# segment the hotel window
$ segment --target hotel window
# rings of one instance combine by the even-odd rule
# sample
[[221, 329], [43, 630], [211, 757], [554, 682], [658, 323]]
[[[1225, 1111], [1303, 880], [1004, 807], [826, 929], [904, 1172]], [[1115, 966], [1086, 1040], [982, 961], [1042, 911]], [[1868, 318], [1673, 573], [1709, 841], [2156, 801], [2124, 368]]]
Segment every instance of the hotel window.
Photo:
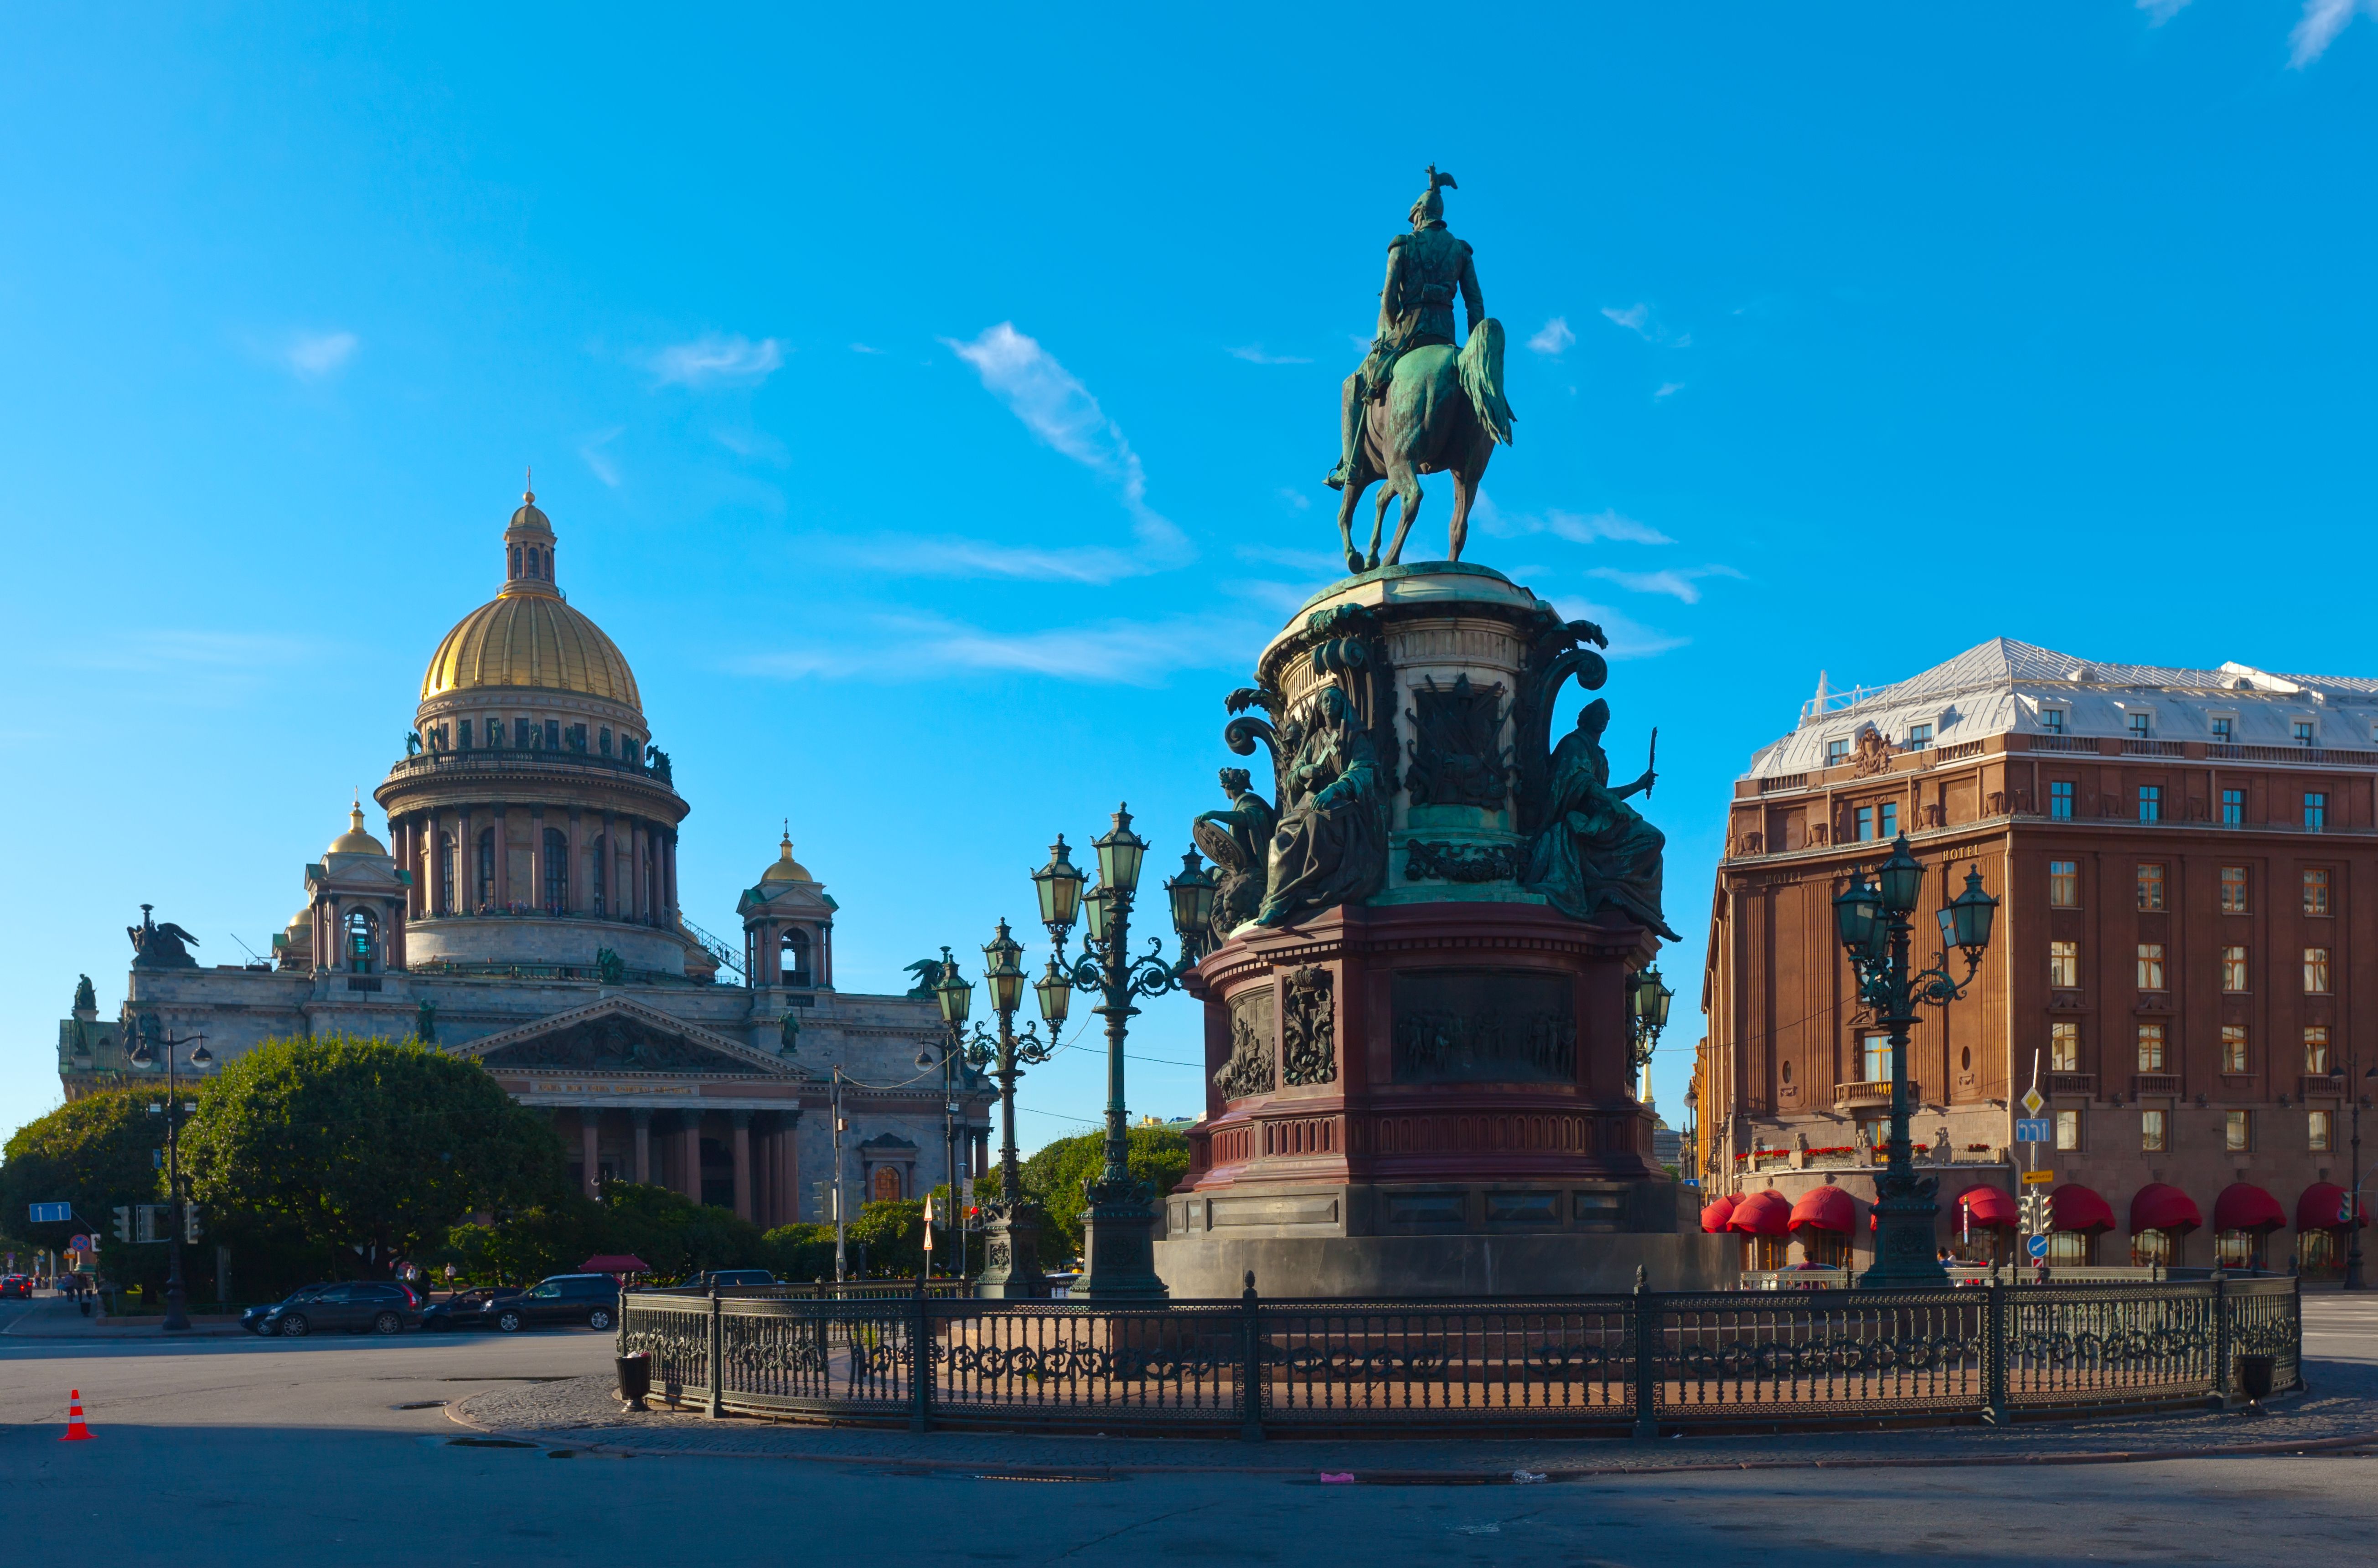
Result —
[[2164, 965], [2164, 945], [2160, 943], [2140, 943], [2136, 950], [2136, 977], [2138, 989], [2159, 992], [2165, 988]]
[[2325, 793], [2306, 793], [2303, 797], [2303, 826], [2309, 832], [2320, 832], [2324, 830], [2325, 820]]
[[2247, 950], [2243, 945], [2228, 945], [2222, 949], [2221, 989], [2226, 993], [2243, 993], [2249, 990]]
[[2168, 1267], [2177, 1264], [2180, 1257], [2180, 1245], [2183, 1233], [2150, 1228], [2133, 1233], [2131, 1241], [2132, 1264], [2136, 1268], [2158, 1265]]
[[2304, 1065], [2303, 1072], [2313, 1075], [2325, 1075], [2331, 1071], [2329, 1031], [2326, 1026], [2313, 1025], [2303, 1029]]
[[2072, 908], [2079, 906], [2077, 861], [2052, 860], [2049, 864], [2049, 903], [2051, 907]]
[[2055, 1114], [2055, 1147], [2060, 1151], [2078, 1151], [2083, 1148], [2082, 1134], [2082, 1111], [2076, 1108], [2058, 1110]]
[[1855, 809], [1855, 837], [1857, 842], [1871, 841], [1875, 836], [1875, 808], [1871, 807], [1859, 807]]
[[2220, 1027], [2221, 1071], [2227, 1073], [2241, 1073], [2249, 1071], [2247, 1029], [2244, 1025], [2228, 1024]]
[[1871, 1083], [1888, 1082], [1892, 1076], [1890, 1037], [1885, 1034], [1870, 1034], [1863, 1038], [1865, 1081]]
[[2144, 1023], [2137, 1026], [2138, 1071], [2144, 1073], [2159, 1073], [2165, 1071], [2166, 1051], [2165, 1029], [2161, 1023]]
[[2039, 718], [2043, 729], [2051, 734], [2061, 734], [2065, 732], [2066, 723], [2066, 712], [2062, 708], [2044, 707], [2040, 710]]
[[2068, 1020], [2051, 1023], [2050, 1053], [2051, 1071], [2072, 1072], [2080, 1071], [2078, 1061], [2078, 1023]]
[[2128, 728], [2130, 736], [2135, 739], [2144, 739], [2149, 736], [2151, 729], [2151, 714], [2142, 712], [2128, 714]]
[[2168, 1112], [2161, 1110], [2142, 1111], [2140, 1148], [2142, 1152], [2165, 1152], [2168, 1147]]
[[2330, 892], [2330, 872], [2324, 868], [2306, 869], [2302, 875], [2302, 903], [2304, 915], [2313, 916], [2326, 916], [2331, 914]]
[[1898, 832], [1897, 806], [1895, 802], [1885, 802], [1880, 807], [1880, 836], [1886, 841], [1895, 838]]
[[2074, 784], [2068, 781], [2056, 781], [2050, 783], [2050, 815], [2052, 820], [2072, 820], [2074, 813]]
[[2333, 1113], [2325, 1110], [2313, 1110], [2309, 1113], [2309, 1151], [2313, 1152], [2332, 1152], [2334, 1147], [2333, 1126]]
[[2309, 748], [2315, 744], [2315, 726], [2312, 721], [2299, 720], [2294, 722], [2292, 727], [2293, 738], [2298, 745]]
[[2144, 823], [2153, 823], [2160, 820], [2161, 786], [2141, 786], [2138, 793], [2138, 820]]
[[2095, 1262], [2096, 1233], [2078, 1231], [2053, 1231], [2048, 1235], [2048, 1251], [2045, 1262], [2053, 1266], [2091, 1266]]
[[2327, 994], [2331, 988], [2330, 962], [2330, 950], [2324, 947], [2308, 947], [2303, 950], [2303, 979], [2305, 993], [2315, 995]]
[[2244, 1109], [2232, 1109], [2225, 1113], [2225, 1150], [2229, 1153], [2251, 1152], [2252, 1147], [2252, 1112]]
[[1904, 749], [1910, 751], [1921, 751], [1928, 748], [1933, 737], [1934, 728], [1933, 724], [1927, 723], [1912, 724], [1908, 728]]
[[2248, 875], [2246, 868], [2225, 866], [2220, 870], [2220, 908], [2223, 913], [2248, 913]]
[[1828, 767], [1842, 765], [1846, 760], [1849, 744], [1847, 738], [1837, 738], [1827, 741], [1825, 751], [1825, 762]]
[[2137, 867], [2136, 906], [2141, 911], [2161, 911], [2166, 908], [2165, 891], [2165, 868], [2161, 863], [2141, 864]]
[[2079, 987], [2077, 941], [2059, 941], [2050, 942], [2050, 984], [2052, 988], [2074, 989]]
[[2213, 740], [2217, 744], [2231, 744], [2234, 738], [2234, 720], [2228, 716], [2215, 716], [2210, 720]]
[[2242, 826], [2245, 803], [2245, 792], [2241, 789], [2223, 789], [2222, 794], [2222, 823], [2226, 826]]

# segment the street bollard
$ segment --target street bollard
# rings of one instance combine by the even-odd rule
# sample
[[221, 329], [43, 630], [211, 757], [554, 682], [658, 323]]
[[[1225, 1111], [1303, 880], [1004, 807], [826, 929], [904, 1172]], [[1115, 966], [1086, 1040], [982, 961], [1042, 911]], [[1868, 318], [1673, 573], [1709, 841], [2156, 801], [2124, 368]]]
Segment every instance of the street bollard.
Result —
[[1262, 1419], [1262, 1371], [1263, 1362], [1260, 1310], [1254, 1271], [1245, 1272], [1243, 1297], [1243, 1359], [1240, 1379], [1240, 1393], [1243, 1442], [1257, 1442], [1267, 1441]]

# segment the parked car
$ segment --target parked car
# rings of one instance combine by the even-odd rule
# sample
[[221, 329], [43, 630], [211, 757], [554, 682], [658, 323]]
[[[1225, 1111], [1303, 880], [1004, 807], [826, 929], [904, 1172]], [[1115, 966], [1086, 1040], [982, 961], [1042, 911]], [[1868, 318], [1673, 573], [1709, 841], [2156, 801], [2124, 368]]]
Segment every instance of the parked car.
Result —
[[778, 1283], [773, 1274], [766, 1269], [750, 1268], [709, 1271], [690, 1275], [680, 1286], [685, 1288], [707, 1289], [713, 1287], [739, 1287], [773, 1285]]
[[0, 1275], [0, 1298], [12, 1296], [30, 1299], [32, 1293], [32, 1281], [30, 1276], [20, 1274]]
[[337, 1329], [389, 1335], [402, 1332], [417, 1321], [417, 1298], [404, 1286], [390, 1282], [345, 1282], [309, 1287], [256, 1315], [252, 1329], [260, 1335], [300, 1337], [315, 1332]]
[[597, 1330], [610, 1330], [618, 1319], [619, 1287], [609, 1275], [572, 1274], [550, 1276], [515, 1296], [489, 1301], [480, 1310], [481, 1322], [502, 1333], [514, 1333], [533, 1325], [580, 1323]]
[[249, 1306], [242, 1314], [239, 1326], [250, 1333], [261, 1335], [272, 1332], [263, 1327], [264, 1320], [282, 1306], [294, 1304], [328, 1289], [332, 1282], [319, 1282], [300, 1288], [280, 1302]]
[[424, 1311], [419, 1326], [426, 1331], [446, 1331], [467, 1327], [474, 1328], [485, 1326], [481, 1320], [482, 1311], [490, 1301], [516, 1297], [522, 1293], [522, 1287], [475, 1287], [459, 1292], [448, 1300], [437, 1302]]

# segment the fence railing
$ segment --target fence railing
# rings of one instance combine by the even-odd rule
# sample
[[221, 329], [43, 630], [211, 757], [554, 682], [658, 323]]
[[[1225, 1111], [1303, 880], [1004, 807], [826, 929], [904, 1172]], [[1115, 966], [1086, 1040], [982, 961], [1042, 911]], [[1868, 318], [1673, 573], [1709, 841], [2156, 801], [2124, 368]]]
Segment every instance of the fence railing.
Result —
[[1262, 1436], [1267, 1430], [1533, 1430], [1651, 1436], [1667, 1430], [1872, 1419], [2001, 1422], [2044, 1413], [2227, 1403], [2240, 1394], [2240, 1356], [2271, 1356], [2274, 1391], [2300, 1387], [2300, 1299], [2292, 1277], [2131, 1284], [1978, 1285], [1947, 1289], [1657, 1292], [1523, 1299], [1262, 1299], [1251, 1285], [1241, 1299], [1145, 1303], [979, 1300], [954, 1294], [834, 1298], [769, 1287], [705, 1296], [635, 1290], [622, 1298], [619, 1352], [648, 1354], [653, 1392], [710, 1411], [910, 1426], [1047, 1427]]

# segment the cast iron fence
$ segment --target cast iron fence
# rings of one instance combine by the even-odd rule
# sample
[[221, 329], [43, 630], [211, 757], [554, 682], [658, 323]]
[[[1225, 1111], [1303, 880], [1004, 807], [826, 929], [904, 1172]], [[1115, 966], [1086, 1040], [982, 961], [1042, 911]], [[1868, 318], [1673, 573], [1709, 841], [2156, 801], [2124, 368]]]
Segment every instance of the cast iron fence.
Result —
[[1653, 1292], [1524, 1299], [1263, 1300], [1251, 1284], [1241, 1299], [1114, 1304], [975, 1299], [961, 1294], [841, 1296], [778, 1287], [698, 1295], [636, 1290], [623, 1297], [619, 1350], [649, 1354], [654, 1392], [708, 1410], [911, 1426], [1061, 1427], [1262, 1436], [1267, 1430], [1530, 1430], [1647, 1436], [1687, 1427], [1761, 1427], [1853, 1420], [2005, 1422], [2030, 1416], [2227, 1403], [2243, 1395], [2239, 1358], [2270, 1356], [2275, 1391], [2300, 1387], [2300, 1296], [2292, 1277], [2131, 1284], [1995, 1286], [1922, 1290]]

